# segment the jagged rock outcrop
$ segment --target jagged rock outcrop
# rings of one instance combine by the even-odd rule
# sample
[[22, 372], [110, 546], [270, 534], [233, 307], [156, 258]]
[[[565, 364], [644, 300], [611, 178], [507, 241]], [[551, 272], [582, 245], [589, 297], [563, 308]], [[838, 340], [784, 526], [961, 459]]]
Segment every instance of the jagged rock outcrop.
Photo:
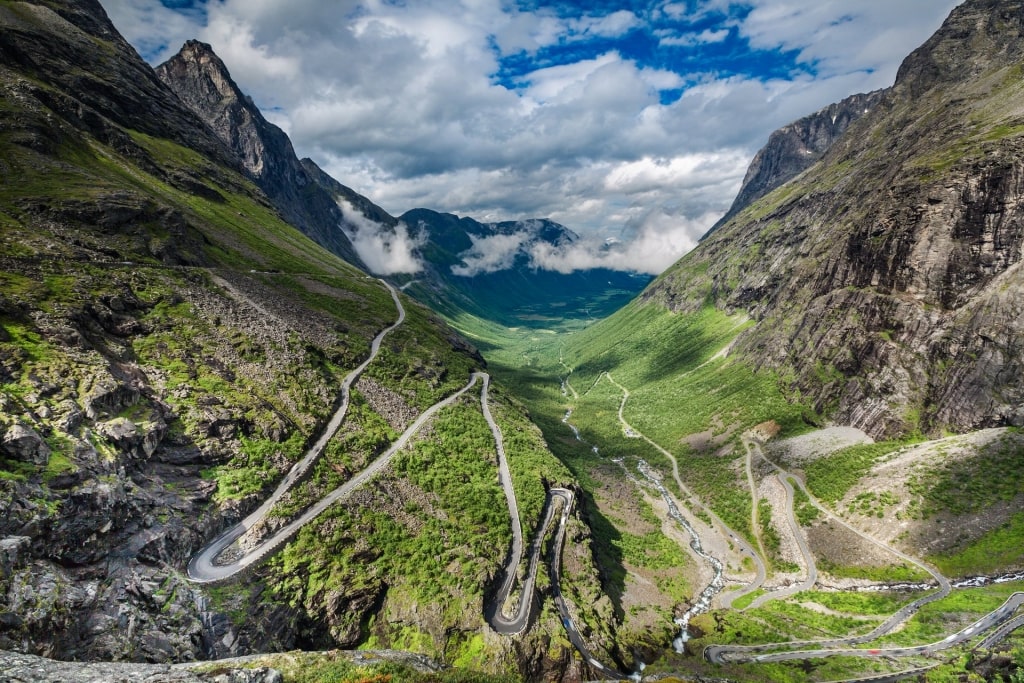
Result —
[[778, 372], [792, 389], [828, 416], [878, 436], [913, 431], [964, 430], [993, 425], [1024, 424], [1024, 272], [1021, 265], [1024, 236], [1024, 123], [1020, 109], [1024, 8], [1018, 0], [970, 0], [954, 10], [942, 28], [902, 64], [896, 84], [828, 150], [821, 161], [796, 178], [743, 209], [659, 279], [644, 295], [677, 310], [695, 310], [709, 299], [722, 309], [748, 311], [759, 323], [741, 337], [733, 352], [753, 365]]
[[878, 90], [865, 94], [856, 94], [787, 125], [772, 133], [767, 143], [755, 156], [748, 168], [739, 192], [726, 214], [707, 232], [708, 236], [744, 208], [817, 163], [853, 122], [871, 111], [884, 95], [886, 90]]
[[345, 218], [334, 197], [325, 190], [320, 181], [327, 175], [310, 160], [300, 162], [286, 133], [277, 126], [267, 121], [250, 97], [242, 93], [225, 66], [209, 45], [195, 40], [187, 41], [178, 54], [156, 68], [156, 74], [189, 107], [208, 124], [220, 139], [237, 154], [244, 167], [285, 218], [321, 245], [359, 267], [363, 263], [341, 228]]

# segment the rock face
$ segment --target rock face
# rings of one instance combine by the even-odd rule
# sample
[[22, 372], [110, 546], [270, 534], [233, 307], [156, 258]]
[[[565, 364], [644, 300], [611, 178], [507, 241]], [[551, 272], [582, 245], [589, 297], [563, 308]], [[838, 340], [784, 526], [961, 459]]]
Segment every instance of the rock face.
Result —
[[190, 39], [176, 56], [156, 68], [156, 74], [193, 111], [207, 123], [221, 140], [238, 155], [244, 167], [285, 218], [321, 245], [357, 266], [363, 265], [351, 243], [340, 228], [345, 219], [334, 198], [316, 179], [327, 175], [310, 160], [299, 162], [290, 140], [283, 130], [267, 121], [251, 99], [240, 90], [223, 63], [208, 44]]
[[215, 671], [204, 671], [194, 672], [184, 668], [165, 665], [99, 663], [86, 664], [61, 662], [29, 655], [0, 651], [0, 668], [4, 673], [7, 680], [19, 683], [128, 683], [132, 681], [144, 681], [148, 683], [282, 683], [283, 677], [279, 671], [267, 668], [233, 668], [229, 666], [218, 667]]
[[10, 426], [4, 434], [0, 446], [6, 454], [15, 459], [38, 465], [47, 465], [50, 453], [50, 449], [40, 435], [32, 429], [22, 424], [15, 424]]
[[1024, 238], [1024, 139], [1020, 106], [1024, 9], [1018, 0], [970, 0], [956, 9], [938, 32], [903, 63], [896, 83], [809, 170], [738, 212], [654, 284], [643, 296], [678, 310], [697, 310], [707, 298], [724, 310], [746, 310], [760, 323], [742, 336], [734, 351], [755, 366], [774, 370], [822, 413], [878, 436], [920, 429], [929, 432], [1024, 423], [1024, 273], [1021, 266]]
[[751, 203], [787, 182], [815, 164], [845, 132], [853, 122], [871, 111], [886, 93], [885, 89], [866, 94], [856, 94], [806, 117], [800, 119], [772, 133], [767, 144], [756, 154], [748, 169], [740, 190], [728, 212], [709, 230], [710, 234]]

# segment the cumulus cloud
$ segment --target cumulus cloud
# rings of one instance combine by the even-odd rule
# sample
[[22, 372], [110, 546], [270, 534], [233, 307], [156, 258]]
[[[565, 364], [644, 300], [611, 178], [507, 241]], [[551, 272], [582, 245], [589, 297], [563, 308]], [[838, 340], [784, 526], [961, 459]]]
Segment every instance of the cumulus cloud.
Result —
[[428, 237], [426, 231], [414, 239], [409, 234], [407, 226], [399, 222], [393, 230], [368, 218], [347, 201], [340, 199], [338, 203], [346, 223], [341, 228], [352, 243], [356, 252], [372, 273], [379, 275], [391, 275], [401, 273], [417, 273], [423, 269], [423, 264], [416, 252], [425, 242]]
[[[173, 11], [158, 0], [101, 0], [115, 23], [152, 63], [162, 61], [190, 36], [211, 42], [243, 89], [289, 133], [298, 152], [394, 214], [420, 206], [491, 221], [547, 216], [594, 240], [562, 256], [564, 264], [593, 258], [608, 263], [656, 263], [655, 244], [670, 254], [695, 242], [705, 226], [729, 207], [750, 160], [772, 130], [849, 95], [890, 85], [902, 58], [931, 34], [958, 0], [730, 0], [650, 1], [568, 15], [547, 2], [509, 3], [498, 0], [336, 0], [216, 0]], [[407, 237], [362, 230], [354, 233], [368, 253], [389, 255], [376, 267], [417, 267]], [[729, 65], [718, 67], [699, 50], [730, 52]], [[647, 38], [651, 60], [619, 41]], [[736, 50], [753, 54], [755, 66], [737, 69]], [[765, 57], [778, 59], [769, 75], [755, 65]], [[607, 237], [623, 238], [615, 249], [603, 246]]]
[[754, 48], [800, 50], [800, 61], [813, 63], [823, 77], [848, 71], [852, 65], [871, 73], [878, 79], [879, 87], [891, 84], [899, 64], [906, 55], [937, 29], [940, 23], [961, 0], [901, 0], [897, 2], [851, 2], [847, 0], [789, 0], [783, 4], [773, 0], [751, 0], [752, 9], [739, 28]]

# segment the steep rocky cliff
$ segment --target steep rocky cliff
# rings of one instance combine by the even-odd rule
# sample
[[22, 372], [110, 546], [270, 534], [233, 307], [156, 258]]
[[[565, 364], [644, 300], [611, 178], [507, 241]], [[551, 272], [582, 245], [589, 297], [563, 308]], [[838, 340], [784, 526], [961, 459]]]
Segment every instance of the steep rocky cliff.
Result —
[[716, 230], [749, 204], [787, 182], [817, 162], [845, 132], [853, 122], [871, 111], [884, 95], [884, 89], [865, 94], [856, 94], [787, 125], [771, 134], [767, 143], [755, 156], [748, 169], [739, 192], [727, 213], [709, 230], [709, 234]]
[[811, 400], [822, 413], [879, 435], [914, 431], [964, 430], [989, 425], [1024, 424], [1024, 274], [1020, 265], [1024, 240], [1024, 83], [1021, 79], [1024, 9], [1018, 0], [970, 0], [955, 10], [938, 32], [902, 64], [896, 84], [807, 171], [743, 209], [659, 279], [644, 295], [675, 310], [696, 310], [708, 300], [721, 309], [746, 311], [759, 322], [741, 338], [734, 351], [753, 365], [778, 371], [791, 391]]
[[215, 133], [239, 158], [245, 169], [288, 221], [299, 228], [318, 243], [353, 264], [361, 267], [362, 263], [341, 227], [346, 221], [335, 199], [316, 179], [323, 173], [310, 159], [300, 162], [287, 135], [277, 126], [267, 121], [251, 98], [241, 92], [223, 63], [207, 44], [190, 39], [178, 54], [156, 68], [156, 74], [193, 111], [206, 122]]

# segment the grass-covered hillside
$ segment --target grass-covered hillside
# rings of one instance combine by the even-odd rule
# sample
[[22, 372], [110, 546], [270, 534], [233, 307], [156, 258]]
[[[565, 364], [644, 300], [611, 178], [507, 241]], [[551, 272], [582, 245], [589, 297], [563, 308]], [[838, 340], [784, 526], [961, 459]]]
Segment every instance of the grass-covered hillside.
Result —
[[[510, 544], [508, 511], [497, 478], [494, 440], [483, 422], [478, 394], [472, 393], [435, 417], [380, 477], [306, 527], [276, 558], [238, 579], [212, 588], [190, 583], [182, 572], [195, 550], [260, 504], [319, 433], [340, 402], [342, 379], [369, 355], [371, 339], [399, 316], [387, 287], [316, 245], [281, 218], [227, 150], [159, 81], [115, 31], [96, 2], [0, 2], [0, 376], [0, 646], [58, 658], [175, 661], [296, 647], [374, 646], [412, 649], [440, 663], [512, 675], [569, 668], [569, 643], [558, 640], [558, 618], [546, 611], [514, 649], [487, 629], [482, 605]], [[403, 298], [407, 315], [353, 388], [350, 411], [314, 469], [274, 510], [268, 525], [287, 520], [374, 459], [419, 413], [463, 387], [484, 362], [471, 346], [425, 308]], [[492, 385], [491, 410], [503, 432], [526, 535], [533, 534], [547, 485], [572, 485], [572, 475], [552, 456], [519, 402]], [[567, 591], [591, 590], [593, 562], [584, 548], [565, 577]]]
[[[673, 313], [656, 302], [636, 302], [592, 325], [512, 332], [469, 320], [466, 331], [483, 349], [493, 371], [524, 399], [555, 453], [567, 464], [583, 486], [604, 591], [616, 609], [618, 638], [647, 644], [639, 651], [649, 673], [726, 675], [732, 680], [822, 681], [932, 666], [936, 660], [892, 658], [883, 665], [845, 656], [777, 663], [717, 666], [701, 660], [704, 646], [848, 637], [868, 632], [927, 591], [895, 584], [934, 581], [918, 561], [954, 579], [977, 574], [1004, 576], [1024, 567], [1018, 516], [1024, 492], [1018, 479], [1024, 445], [1017, 429], [998, 429], [932, 441], [918, 433], [875, 444], [862, 430], [826, 428], [828, 419], [785, 392], [787, 378], [749, 364], [734, 351], [736, 338], [755, 323], [742, 313], [726, 315], [709, 306], [693, 313]], [[894, 635], [870, 641], [864, 648], [937, 641], [995, 607], [1022, 585], [1018, 579], [995, 593], [960, 589], [923, 610]], [[726, 583], [708, 610], [693, 617], [684, 655], [673, 654], [671, 644], [679, 629], [673, 622], [713, 579], [706, 560], [688, 550], [692, 536], [675, 522], [647, 475], [660, 479], [698, 535], [704, 549], [724, 563]], [[987, 665], [983, 655], [958, 648], [945, 653], [931, 680]], [[757, 580], [757, 565], [733, 534], [755, 551], [767, 577], [754, 592], [737, 593]], [[806, 483], [787, 499], [776, 464]], [[857, 586], [893, 585], [892, 590], [865, 594]], [[812, 565], [818, 579], [810, 587], [803, 584]], [[809, 556], [801, 553], [796, 535], [805, 540]], [[791, 509], [796, 529], [786, 520]]]

